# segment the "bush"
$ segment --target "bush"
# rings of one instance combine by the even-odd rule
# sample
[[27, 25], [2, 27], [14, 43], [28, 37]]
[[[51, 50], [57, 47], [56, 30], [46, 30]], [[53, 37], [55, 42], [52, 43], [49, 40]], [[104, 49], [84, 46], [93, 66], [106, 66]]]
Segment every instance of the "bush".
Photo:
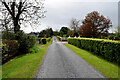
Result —
[[51, 40], [51, 38], [46, 38], [46, 42], [50, 42]]
[[114, 35], [112, 35], [107, 37], [109, 38], [107, 39], [114, 40]]
[[2, 34], [2, 39], [5, 40], [15, 40], [15, 34], [7, 31], [3, 31]]
[[16, 56], [17, 54], [18, 56], [17, 52], [18, 53], [19, 44], [18, 43], [16, 40], [3, 40], [2, 43], [3, 43], [2, 50], [2, 64], [3, 64], [9, 60]]
[[41, 42], [41, 38], [39, 38], [39, 44], [43, 43]]
[[19, 51], [21, 55], [22, 52], [22, 54], [30, 52], [29, 51], [29, 49], [33, 47], [36, 42], [36, 37], [32, 35], [28, 35], [23, 32], [24, 31], [19, 31], [16, 35], [16, 40], [17, 38], [19, 45], [20, 43]]
[[120, 42], [108, 40], [98, 39], [93, 39], [87, 38], [89, 39], [85, 38], [76, 39], [72, 38], [69, 38], [68, 41], [68, 43], [76, 46], [80, 48], [82, 48], [90, 51], [97, 55], [101, 56], [105, 59], [109, 61], [114, 62], [120, 63], [120, 57], [119, 59], [120, 53]]
[[30, 52], [29, 51], [29, 49], [33, 47], [35, 45], [36, 41], [36, 37], [32, 35], [24, 35], [21, 37], [21, 41], [19, 41], [20, 45], [20, 46], [19, 50], [24, 53]]
[[42, 40], [42, 44], [46, 44], [46, 39], [44, 37]]
[[40, 48], [39, 50], [39, 46], [38, 48], [35, 44], [31, 49], [30, 47], [30, 53], [35, 53], [39, 52]]

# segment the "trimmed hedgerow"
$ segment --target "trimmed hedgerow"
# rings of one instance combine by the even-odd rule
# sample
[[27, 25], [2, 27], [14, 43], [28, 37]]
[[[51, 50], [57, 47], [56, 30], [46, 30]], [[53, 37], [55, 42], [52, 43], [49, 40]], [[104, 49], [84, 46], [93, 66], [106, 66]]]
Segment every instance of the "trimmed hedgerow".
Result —
[[46, 43], [51, 41], [51, 38], [39, 38], [39, 44], [46, 44]]
[[2, 43], [3, 43], [2, 50], [2, 64], [3, 64], [13, 58], [17, 55], [19, 54], [17, 54], [18, 52], [19, 46], [18, 41], [14, 40], [3, 40]]
[[105, 59], [109, 61], [114, 62], [120, 63], [120, 57], [119, 59], [120, 53], [120, 42], [107, 40], [100, 39], [96, 39], [84, 38], [69, 38], [68, 41], [68, 43], [76, 46], [80, 48], [82, 48], [92, 52], [97, 55], [101, 56]]
[[46, 38], [42, 38], [41, 42], [42, 40], [42, 44], [46, 44]]

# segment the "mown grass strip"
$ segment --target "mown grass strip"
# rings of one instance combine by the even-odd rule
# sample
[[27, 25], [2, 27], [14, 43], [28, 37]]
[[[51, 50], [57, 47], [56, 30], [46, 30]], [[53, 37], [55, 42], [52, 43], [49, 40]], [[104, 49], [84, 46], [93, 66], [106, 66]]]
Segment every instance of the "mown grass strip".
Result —
[[103, 59], [97, 56], [92, 54], [91, 52], [81, 49], [70, 44], [64, 43], [64, 45], [68, 47], [70, 49], [75, 53], [78, 55], [91, 65], [96, 69], [102, 73], [105, 77], [110, 78], [118, 78], [118, 75], [120, 68], [117, 64], [114, 64]]
[[46, 53], [47, 50], [49, 45], [52, 43], [50, 41], [48, 44], [44, 45], [35, 45], [40, 49], [38, 53], [35, 53], [23, 55], [16, 58], [9, 62], [8, 62], [2, 66], [2, 78], [33, 78], [35, 75], [37, 71], [37, 70], [41, 63], [45, 53]]

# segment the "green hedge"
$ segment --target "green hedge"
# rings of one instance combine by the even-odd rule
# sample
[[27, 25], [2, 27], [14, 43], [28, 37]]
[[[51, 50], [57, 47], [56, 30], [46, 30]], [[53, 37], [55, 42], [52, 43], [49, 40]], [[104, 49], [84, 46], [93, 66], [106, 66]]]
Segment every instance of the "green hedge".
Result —
[[51, 41], [51, 38], [39, 38], [39, 44], [46, 44], [46, 43]]
[[76, 46], [80, 48], [82, 48], [90, 51], [97, 55], [101, 56], [105, 59], [109, 61], [114, 62], [120, 63], [120, 57], [119, 59], [120, 53], [120, 42], [107, 40], [100, 39], [96, 39], [84, 38], [78, 38], [80, 39], [76, 38], [69, 38], [68, 41], [68, 43]]
[[20, 47], [19, 46], [19, 51], [25, 53], [29, 52], [29, 49], [33, 47], [35, 45], [36, 41], [36, 37], [32, 35], [23, 35], [19, 41]]
[[42, 40], [42, 44], [46, 44], [47, 42], [46, 43], [46, 38], [42, 38], [41, 42]]
[[15, 34], [7, 31], [3, 31], [2, 34], [2, 40], [15, 40], [15, 36], [17, 36]]
[[19, 45], [17, 41], [15, 40], [3, 40], [2, 43], [3, 43], [2, 50], [2, 64], [3, 64], [8, 61], [12, 58], [14, 58], [17, 54], [18, 56], [17, 52], [18, 54]]

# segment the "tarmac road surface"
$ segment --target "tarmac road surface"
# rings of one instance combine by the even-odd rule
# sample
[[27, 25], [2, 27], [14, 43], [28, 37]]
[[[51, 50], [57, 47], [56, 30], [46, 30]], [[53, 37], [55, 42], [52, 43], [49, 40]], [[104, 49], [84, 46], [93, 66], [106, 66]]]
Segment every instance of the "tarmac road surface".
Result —
[[46, 54], [45, 55], [43, 60], [41, 64], [35, 77], [36, 78], [104, 78], [104, 76], [90, 65], [77, 55], [68, 48], [65, 46], [60, 42], [58, 42], [56, 37], [54, 37], [53, 40], [53, 42], [49, 47]]

